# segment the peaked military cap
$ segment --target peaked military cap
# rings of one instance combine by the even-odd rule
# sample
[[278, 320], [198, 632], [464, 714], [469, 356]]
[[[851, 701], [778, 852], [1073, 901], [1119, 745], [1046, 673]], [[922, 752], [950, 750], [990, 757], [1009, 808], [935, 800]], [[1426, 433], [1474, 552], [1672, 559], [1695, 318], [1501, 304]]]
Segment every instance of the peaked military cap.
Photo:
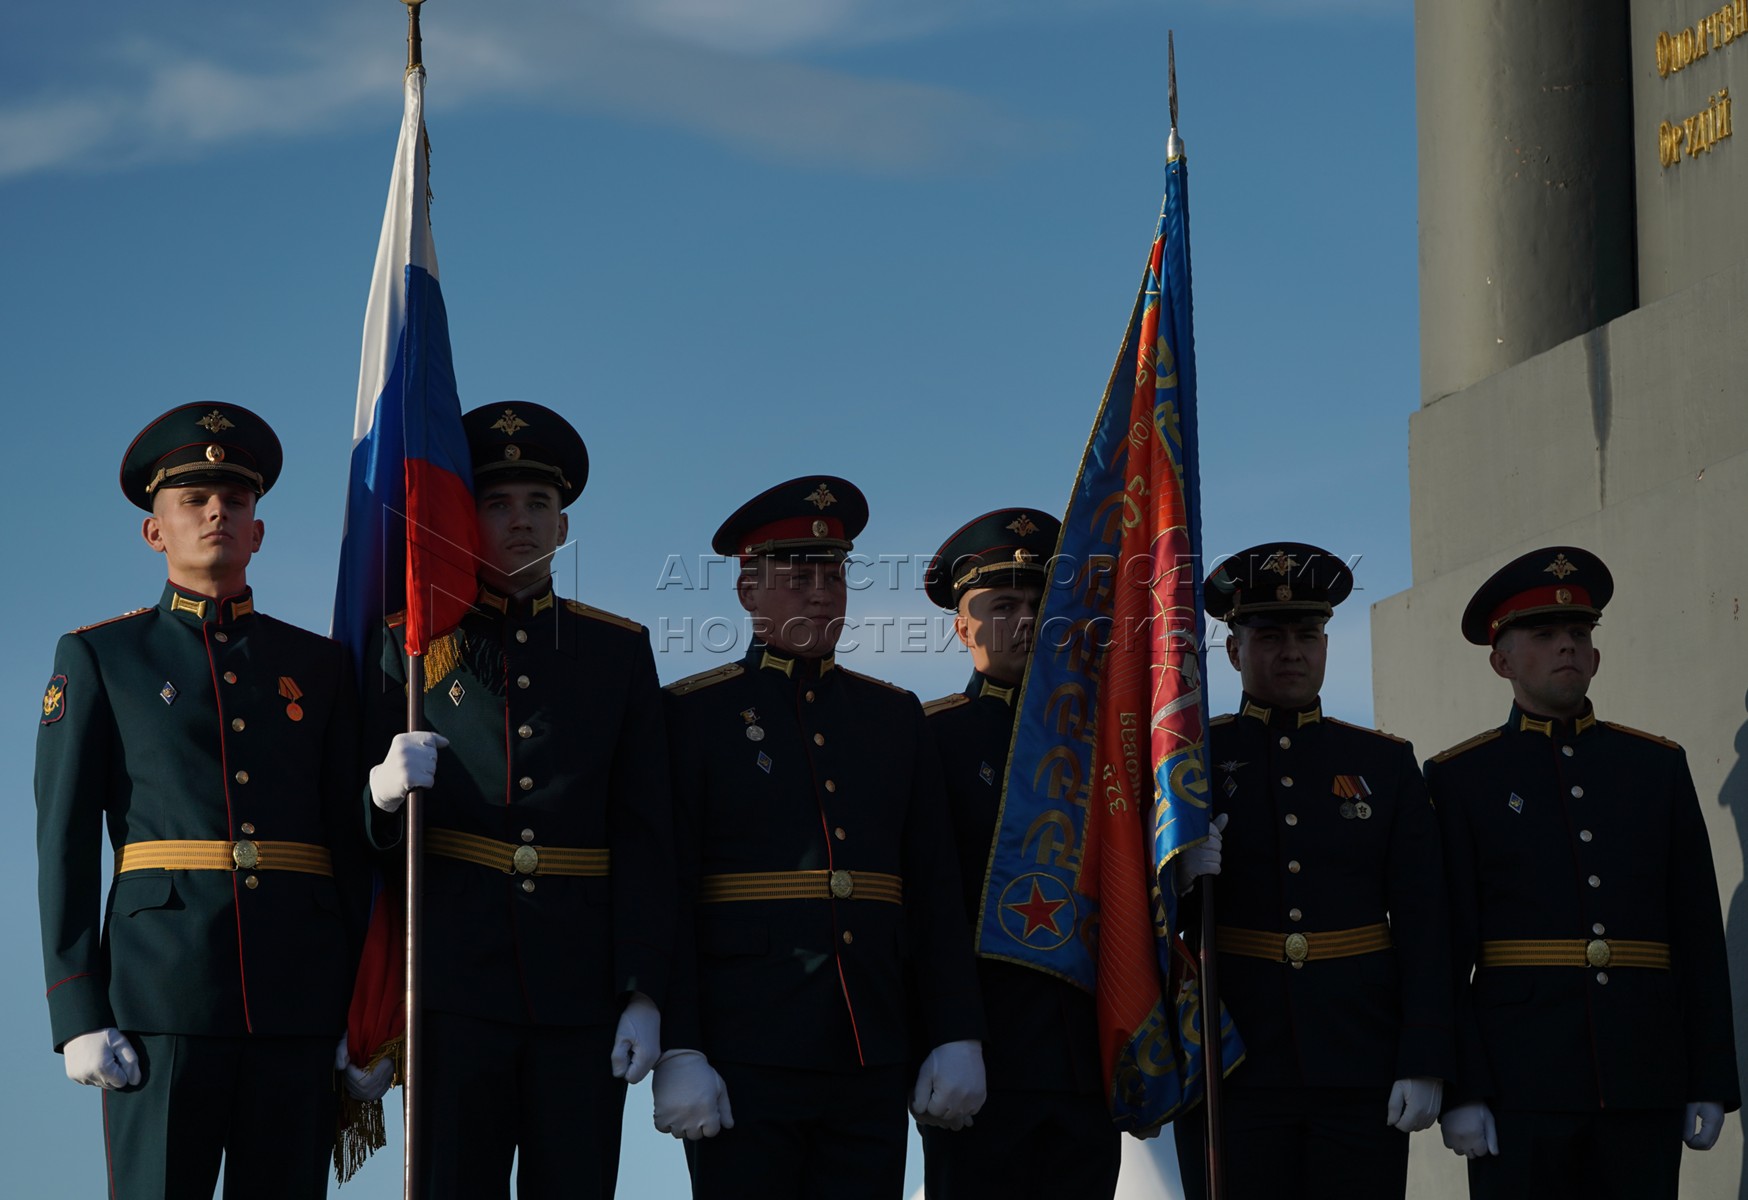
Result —
[[1059, 520], [1042, 510], [1015, 508], [996, 510], [976, 518], [947, 538], [926, 568], [924, 579], [925, 594], [941, 608], [954, 609], [966, 591], [978, 588], [1044, 584], [1062, 527]]
[[1253, 617], [1330, 617], [1335, 607], [1348, 597], [1355, 581], [1348, 565], [1329, 551], [1305, 543], [1271, 542], [1249, 548], [1226, 560], [1207, 577], [1204, 584], [1204, 609], [1208, 615], [1236, 626]]
[[585, 487], [589, 471], [589, 456], [583, 439], [565, 418], [546, 407], [526, 401], [485, 405], [463, 414], [462, 423], [468, 440], [476, 491], [492, 482], [541, 482], [557, 488], [563, 508], [575, 501]]
[[727, 556], [825, 557], [841, 560], [852, 547], [854, 538], [866, 527], [869, 509], [863, 493], [853, 484], [839, 477], [819, 475], [800, 477], [775, 486], [743, 504], [718, 528], [711, 544], [716, 553]]
[[1562, 619], [1598, 620], [1613, 591], [1612, 575], [1598, 556], [1575, 546], [1552, 546], [1526, 553], [1498, 570], [1473, 595], [1462, 616], [1461, 629], [1467, 642], [1490, 647], [1508, 627]]
[[216, 482], [242, 484], [262, 496], [272, 487], [282, 468], [283, 452], [276, 434], [262, 418], [239, 405], [207, 402], [180, 406], [158, 417], [140, 432], [125, 452], [119, 475], [123, 493], [137, 506], [150, 512], [158, 489]]

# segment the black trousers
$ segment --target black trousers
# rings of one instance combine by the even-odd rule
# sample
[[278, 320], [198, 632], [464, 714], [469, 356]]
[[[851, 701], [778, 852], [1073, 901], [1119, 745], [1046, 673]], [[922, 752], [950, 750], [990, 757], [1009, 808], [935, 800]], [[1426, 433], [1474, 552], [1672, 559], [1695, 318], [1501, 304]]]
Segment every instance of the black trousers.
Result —
[[884, 1067], [839, 1071], [813, 1071], [712, 1061], [725, 1084], [736, 1125], [712, 1138], [685, 1143], [695, 1200], [902, 1200], [909, 1117], [907, 1103], [912, 1078], [907, 1067]]
[[1676, 1200], [1682, 1149], [1682, 1109], [1598, 1110], [1577, 1113], [1552, 1113], [1505, 1110], [1495, 1111], [1499, 1153], [1468, 1161], [1471, 1200], [1544, 1200], [1549, 1197], [1581, 1196], [1588, 1200]]
[[1028, 1200], [1109, 1200], [1115, 1193], [1121, 1158], [1121, 1135], [1114, 1129], [1103, 1097], [1067, 1093], [992, 1090], [971, 1127], [957, 1131], [925, 1127], [921, 1131], [925, 1162], [925, 1190], [929, 1200]]
[[140, 1060], [141, 1082], [132, 1088], [102, 1093], [109, 1191], [112, 1200], [172, 1200], [212, 1196], [223, 1165], [225, 1197], [301, 1200], [326, 1196], [337, 1109], [337, 1093], [333, 1064], [338, 1033], [332, 1038], [211, 1037], [128, 1033]]
[[[1286, 1088], [1244, 1087], [1229, 1079], [1222, 1093], [1227, 1200], [1402, 1200], [1406, 1187], [1409, 1136], [1385, 1124], [1390, 1089]], [[1205, 1196], [1204, 1110], [1199, 1106], [1173, 1122], [1186, 1198], [1198, 1200]]]
[[418, 1149], [427, 1200], [508, 1200], [514, 1158], [518, 1200], [610, 1200], [615, 1190], [626, 1084], [611, 1075], [612, 1026], [550, 1027], [500, 1023], [451, 1013], [426, 1011], [423, 1029], [421, 1101], [425, 1111]]

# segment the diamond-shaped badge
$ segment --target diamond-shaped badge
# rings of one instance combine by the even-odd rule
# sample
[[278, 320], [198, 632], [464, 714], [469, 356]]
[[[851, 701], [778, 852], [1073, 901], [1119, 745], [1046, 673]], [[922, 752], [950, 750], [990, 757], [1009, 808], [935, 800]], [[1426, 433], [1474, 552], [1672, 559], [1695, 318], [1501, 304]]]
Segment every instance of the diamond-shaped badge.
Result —
[[1524, 800], [1514, 792], [1509, 796], [1508, 807], [1515, 813], [1522, 813], [1524, 806]]
[[768, 774], [772, 771], [772, 760], [767, 753], [761, 751], [757, 757], [757, 764], [760, 769]]
[[453, 682], [452, 686], [448, 691], [448, 696], [451, 700], [453, 705], [459, 706], [466, 692], [459, 679]]
[[979, 775], [980, 779], [987, 785], [993, 785], [994, 773], [993, 769], [986, 761], [980, 764]]
[[168, 681], [166, 681], [158, 694], [163, 701], [168, 705], [172, 704], [178, 695], [177, 689]]

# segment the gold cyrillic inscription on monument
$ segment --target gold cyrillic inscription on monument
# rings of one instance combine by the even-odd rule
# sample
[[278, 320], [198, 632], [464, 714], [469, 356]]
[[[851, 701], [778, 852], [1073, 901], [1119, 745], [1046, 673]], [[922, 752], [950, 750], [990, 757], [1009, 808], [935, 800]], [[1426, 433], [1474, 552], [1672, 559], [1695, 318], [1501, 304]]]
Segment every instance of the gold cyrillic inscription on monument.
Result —
[[1662, 122], [1658, 132], [1659, 160], [1664, 169], [1680, 163], [1684, 151], [1689, 159], [1710, 152], [1716, 144], [1732, 135], [1732, 103], [1727, 87], [1712, 95], [1707, 108], [1679, 122]]
[[1656, 65], [1659, 75], [1664, 78], [1685, 68], [1711, 51], [1748, 36], [1748, 0], [1734, 0], [1701, 19], [1691, 27], [1674, 32], [1663, 31], [1658, 34], [1655, 44]]

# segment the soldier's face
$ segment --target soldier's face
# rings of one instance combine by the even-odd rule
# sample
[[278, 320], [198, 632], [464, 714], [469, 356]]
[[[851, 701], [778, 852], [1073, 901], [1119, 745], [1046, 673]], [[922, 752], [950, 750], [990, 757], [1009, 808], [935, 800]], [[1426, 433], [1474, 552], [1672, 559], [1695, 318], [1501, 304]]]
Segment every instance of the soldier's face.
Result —
[[256, 496], [250, 488], [228, 483], [205, 483], [161, 489], [154, 497], [152, 515], [144, 520], [142, 535], [152, 548], [166, 556], [169, 577], [192, 588], [209, 589], [215, 586], [240, 586], [242, 572], [263, 541], [264, 527], [254, 516]]
[[1592, 645], [1592, 627], [1589, 621], [1578, 620], [1507, 629], [1491, 651], [1490, 662], [1495, 672], [1512, 683], [1514, 696], [1521, 708], [1545, 717], [1571, 718], [1582, 714], [1588, 688], [1600, 665], [1600, 652]]
[[549, 485], [526, 481], [491, 484], [476, 497], [481, 561], [480, 576], [489, 584], [511, 594], [544, 582], [549, 576], [552, 556], [568, 535], [568, 518], [562, 511], [557, 490]]
[[1000, 587], [971, 590], [962, 597], [955, 620], [955, 630], [959, 638], [971, 651], [974, 664], [980, 672], [1007, 683], [1017, 682], [1023, 677], [1033, 642], [1035, 624], [1042, 595], [1042, 587]]
[[847, 602], [847, 590], [842, 563], [795, 561], [763, 557], [753, 569], [743, 572], [737, 584], [737, 594], [744, 609], [752, 615], [754, 634], [775, 649], [798, 657], [819, 658], [832, 653], [842, 632]]
[[1312, 703], [1319, 694], [1326, 670], [1327, 639], [1322, 618], [1306, 618], [1248, 623], [1236, 627], [1227, 640], [1228, 659], [1240, 673], [1245, 692], [1270, 707], [1302, 708]]

